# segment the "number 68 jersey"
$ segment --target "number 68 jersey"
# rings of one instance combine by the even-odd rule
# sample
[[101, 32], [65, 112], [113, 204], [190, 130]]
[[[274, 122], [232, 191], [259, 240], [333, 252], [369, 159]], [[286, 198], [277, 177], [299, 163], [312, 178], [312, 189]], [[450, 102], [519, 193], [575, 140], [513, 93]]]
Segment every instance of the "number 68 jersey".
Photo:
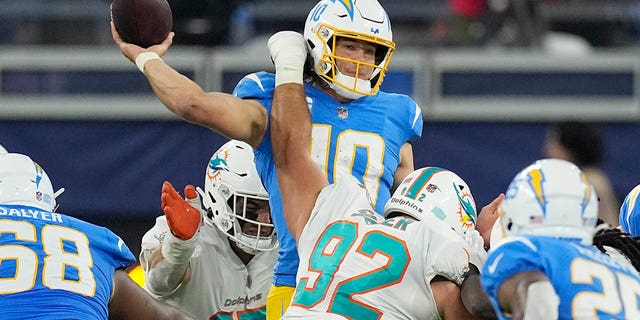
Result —
[[496, 312], [500, 319], [510, 319], [510, 316], [502, 312], [497, 299], [500, 286], [506, 280], [519, 272], [536, 271], [546, 274], [560, 299], [558, 313], [559, 319], [640, 319], [640, 311], [638, 307], [638, 299], [640, 295], [640, 277], [630, 264], [622, 264], [591, 246], [582, 245], [579, 241], [565, 240], [549, 237], [524, 235], [505, 239], [503, 243], [492, 251], [484, 265], [481, 275], [481, 283], [487, 293]]
[[468, 272], [468, 255], [461, 237], [440, 221], [419, 221], [402, 216], [386, 219], [374, 212], [365, 189], [354, 177], [341, 179], [338, 183], [325, 187], [319, 195], [310, 218], [301, 235], [298, 244], [300, 263], [297, 275], [297, 285], [291, 307], [286, 312], [283, 319], [440, 319], [430, 286], [431, 280], [438, 275], [460, 285]]
[[108, 319], [108, 305], [113, 289], [113, 276], [116, 269], [128, 267], [135, 263], [135, 257], [121, 239], [106, 228], [97, 226], [66, 215], [41, 210], [35, 207], [16, 205], [0, 205], [0, 319]]

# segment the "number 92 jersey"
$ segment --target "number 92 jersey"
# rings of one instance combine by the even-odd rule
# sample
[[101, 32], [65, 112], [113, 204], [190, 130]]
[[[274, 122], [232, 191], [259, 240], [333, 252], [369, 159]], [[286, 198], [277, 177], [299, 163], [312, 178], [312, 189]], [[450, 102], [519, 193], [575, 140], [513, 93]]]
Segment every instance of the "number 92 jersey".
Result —
[[61, 214], [44, 211], [34, 207], [13, 205], [0, 205], [0, 319], [108, 319], [108, 305], [113, 289], [113, 277], [115, 270], [133, 265], [136, 261], [134, 256], [121, 239], [106, 228], [96, 226], [78, 219]]
[[460, 285], [469, 271], [469, 257], [462, 238], [439, 220], [419, 221], [402, 216], [385, 219], [374, 212], [364, 188], [351, 176], [321, 190], [310, 218], [299, 239], [300, 265], [298, 271], [298, 282], [291, 307], [287, 310], [283, 319], [408, 319], [440, 319], [430, 285], [432, 278], [439, 276]]
[[536, 271], [546, 274], [560, 299], [558, 314], [560, 319], [640, 319], [637, 301], [640, 294], [640, 278], [631, 265], [618, 262], [591, 246], [586, 246], [577, 241], [538, 236], [520, 236], [505, 239], [503, 243], [491, 251], [481, 273], [481, 283], [500, 319], [512, 319], [502, 311], [498, 304], [498, 291], [502, 283], [517, 273], [529, 271]]
[[[413, 143], [421, 136], [423, 123], [421, 110], [409, 96], [382, 92], [346, 103], [340, 103], [319, 89], [305, 82], [305, 91], [313, 125], [311, 153], [317, 164], [321, 167], [331, 183], [352, 175], [365, 185], [371, 195], [378, 212], [382, 212], [385, 203], [390, 197], [390, 189], [393, 185], [394, 175], [400, 161], [400, 149], [407, 142]], [[268, 129], [262, 141], [256, 149], [255, 163], [262, 181], [269, 194], [273, 222], [276, 228], [281, 250], [274, 276], [276, 285], [295, 286], [295, 272], [298, 262], [294, 241], [290, 235], [284, 219], [274, 164], [272, 158], [271, 136]], [[275, 84], [274, 74], [263, 72], [246, 75], [234, 89], [234, 95], [244, 99], [253, 99], [260, 102], [270, 115], [273, 92]]]

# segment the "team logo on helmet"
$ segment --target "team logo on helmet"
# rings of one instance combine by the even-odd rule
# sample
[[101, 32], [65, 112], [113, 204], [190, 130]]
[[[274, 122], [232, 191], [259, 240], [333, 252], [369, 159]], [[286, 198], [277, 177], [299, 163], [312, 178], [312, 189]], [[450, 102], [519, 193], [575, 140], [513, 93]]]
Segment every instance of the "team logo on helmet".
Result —
[[582, 210], [582, 214], [584, 214], [586, 208], [589, 203], [589, 202], [591, 195], [591, 186], [588, 182], [585, 174], [581, 172], [581, 178], [583, 182], [585, 185], [585, 192], [581, 206]]
[[536, 195], [536, 199], [539, 205], [544, 216], [546, 216], [546, 211], [547, 199], [546, 201], [543, 185], [545, 178], [543, 172], [539, 169], [531, 169], [527, 174], [527, 178], [529, 185]]
[[34, 162], [36, 173], [36, 179], [35, 184], [36, 182], [36, 188], [38, 188], [43, 176], [43, 171], [39, 164], [38, 164]]
[[229, 154], [226, 149], [216, 153], [215, 158], [213, 158], [209, 161], [207, 173], [207, 177], [211, 179], [215, 179], [219, 177], [221, 171], [229, 171], [227, 161]]
[[[351, 19], [352, 20], [353, 20], [354, 12], [354, 6], [352, 1], [350, 0], [336, 0], [344, 6], [349, 15]], [[331, 0], [332, 3], [334, 3], [337, 1], [335, 0]]]
[[474, 208], [473, 199], [470, 193], [464, 192], [457, 187], [454, 181], [454, 186], [453, 186], [460, 204], [460, 208], [458, 212], [460, 218], [460, 222], [466, 227], [472, 227], [476, 224], [477, 214]]

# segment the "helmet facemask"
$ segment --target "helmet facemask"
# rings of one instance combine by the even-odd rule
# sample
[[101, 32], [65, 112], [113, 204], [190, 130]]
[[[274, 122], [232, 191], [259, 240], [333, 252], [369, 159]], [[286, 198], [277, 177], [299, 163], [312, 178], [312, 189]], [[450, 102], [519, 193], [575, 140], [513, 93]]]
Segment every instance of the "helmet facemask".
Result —
[[[378, 91], [388, 67], [388, 64], [395, 49], [395, 43], [382, 39], [363, 34], [354, 34], [353, 31], [344, 30], [340, 30], [325, 24], [321, 24], [315, 35], [323, 40], [322, 43], [326, 44], [322, 51], [322, 53], [315, 65], [315, 70], [318, 75], [328, 83], [330, 87], [340, 95], [346, 98], [353, 99], [357, 99], [361, 97], [375, 95]], [[376, 47], [375, 59], [373, 63], [366, 62], [336, 55], [336, 47], [339, 39], [345, 39], [359, 41], [363, 41], [367, 43], [372, 44]], [[354, 76], [350, 76], [343, 73], [338, 66], [338, 61], [356, 64]], [[373, 69], [373, 70], [368, 80], [359, 77], [361, 71], [364, 67], [368, 67]]]

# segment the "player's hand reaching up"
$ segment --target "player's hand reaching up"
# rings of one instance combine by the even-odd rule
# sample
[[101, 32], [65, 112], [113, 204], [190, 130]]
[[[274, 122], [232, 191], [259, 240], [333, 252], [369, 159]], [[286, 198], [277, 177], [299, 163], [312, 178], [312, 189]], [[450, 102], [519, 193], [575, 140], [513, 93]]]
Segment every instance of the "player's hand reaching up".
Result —
[[271, 36], [268, 42], [268, 46], [272, 60], [276, 69], [276, 86], [285, 83], [298, 83], [302, 85], [304, 65], [307, 55], [307, 51], [304, 38], [300, 33], [289, 31], [281, 31]]
[[[165, 181], [162, 187], [162, 193], [161, 198], [162, 204], [162, 208], [165, 214], [170, 230], [174, 236], [182, 240], [187, 240], [192, 238], [197, 231], [201, 223], [202, 216], [200, 210], [199, 198], [194, 186], [188, 184], [185, 188], [184, 193], [187, 200], [183, 199], [169, 182]], [[192, 206], [196, 204], [198, 208]]]
[[170, 32], [167, 37], [162, 43], [155, 45], [149, 47], [145, 49], [137, 45], [125, 42], [121, 38], [119, 33], [116, 31], [115, 24], [111, 21], [111, 27], [112, 37], [114, 41], [118, 46], [123, 55], [133, 63], [139, 55], [144, 52], [155, 52], [160, 57], [164, 56], [168, 50], [172, 43], [173, 38], [176, 34], [174, 32]]
[[499, 216], [498, 209], [505, 197], [505, 195], [501, 193], [490, 203], [483, 207], [478, 216], [478, 221], [476, 224], [476, 229], [482, 236], [484, 241], [485, 249], [490, 245], [490, 239], [491, 231], [495, 223]]

